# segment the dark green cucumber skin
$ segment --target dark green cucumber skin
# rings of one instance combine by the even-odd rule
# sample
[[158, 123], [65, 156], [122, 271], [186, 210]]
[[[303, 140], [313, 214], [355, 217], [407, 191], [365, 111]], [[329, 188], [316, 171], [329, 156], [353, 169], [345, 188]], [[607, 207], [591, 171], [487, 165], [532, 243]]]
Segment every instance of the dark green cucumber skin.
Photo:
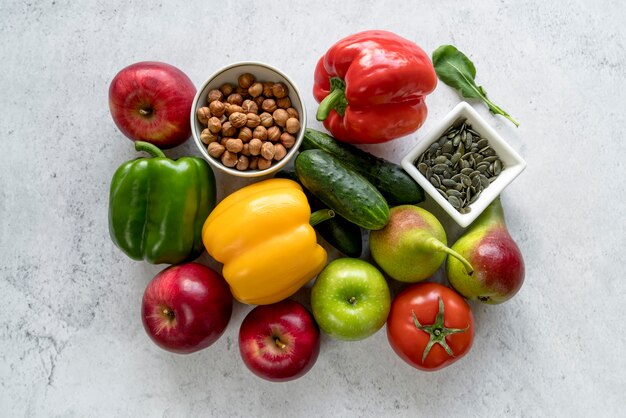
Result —
[[337, 159], [323, 150], [316, 149], [299, 152], [295, 162], [296, 173], [303, 186], [324, 203], [328, 207], [349, 221], [363, 228], [370, 230], [382, 229], [389, 222], [389, 208], [383, 196], [372, 184], [361, 175], [345, 166]]
[[[319, 233], [326, 242], [348, 257], [357, 258], [361, 256], [363, 248], [361, 228], [336, 213], [335, 217], [320, 223], [313, 227]], [[312, 211], [328, 208], [321, 201], [305, 189], [305, 193]], [[290, 170], [284, 170], [278, 172], [275, 177], [291, 179], [299, 183], [299, 180], [295, 172]]]
[[350, 144], [340, 142], [329, 135], [309, 128], [305, 130], [304, 138], [299, 150], [321, 149], [334, 156], [351, 169], [359, 173], [374, 185], [385, 198], [388, 204], [392, 206], [418, 203], [424, 201], [424, 191], [400, 166], [368, 153]]

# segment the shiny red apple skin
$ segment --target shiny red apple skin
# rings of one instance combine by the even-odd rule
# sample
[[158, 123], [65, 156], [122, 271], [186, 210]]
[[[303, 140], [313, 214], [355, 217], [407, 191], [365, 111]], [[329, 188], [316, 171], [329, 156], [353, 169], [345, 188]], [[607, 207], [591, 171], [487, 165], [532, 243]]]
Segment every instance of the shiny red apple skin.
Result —
[[135, 142], [139, 140], [149, 142], [161, 148], [170, 148], [182, 144], [191, 136], [190, 113], [196, 90], [191, 80], [179, 69], [166, 63], [145, 61], [133, 64], [122, 69], [113, 79], [109, 88], [109, 106], [113, 120], [122, 133]]
[[320, 331], [311, 313], [302, 305], [295, 301], [287, 299], [274, 304], [257, 306], [243, 319], [239, 335], [239, 347], [241, 356], [246, 366], [256, 375], [269, 381], [280, 382], [292, 380], [300, 377], [307, 373], [313, 366], [318, 358], [320, 347]]
[[208, 267], [197, 263], [191, 262], [166, 268], [154, 277], [148, 284], [143, 296], [142, 307], [142, 321], [147, 334], [159, 347], [175, 353], [186, 354], [201, 350], [213, 344], [225, 331], [232, 313], [232, 296], [229, 288], [223, 277]]

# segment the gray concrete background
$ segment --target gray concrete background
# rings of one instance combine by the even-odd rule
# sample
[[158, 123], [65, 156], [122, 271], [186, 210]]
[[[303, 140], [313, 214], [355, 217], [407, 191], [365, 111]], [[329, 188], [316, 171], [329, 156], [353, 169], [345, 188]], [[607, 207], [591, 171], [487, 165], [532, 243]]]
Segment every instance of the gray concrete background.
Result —
[[[3, 416], [547, 416], [623, 415], [626, 372], [626, 326], [624, 156], [626, 50], [624, 46], [626, 6], [619, 1], [461, 1], [223, 2], [27, 1], [4, 0], [0, 4], [0, 137], [2, 141], [0, 156], [0, 403]], [[526, 283], [516, 299], [497, 307], [473, 305], [477, 323], [475, 345], [465, 359], [437, 373], [422, 373], [404, 364], [389, 347], [383, 330], [365, 341], [345, 344], [323, 336], [320, 360], [305, 377], [287, 384], [271, 384], [255, 377], [242, 365], [237, 348], [238, 327], [250, 307], [237, 304], [229, 327], [221, 339], [208, 349], [187, 357], [160, 351], [146, 336], [138, 314], [144, 286], [162, 267], [128, 260], [109, 240], [107, 226], [108, 186], [113, 172], [121, 163], [136, 156], [131, 143], [115, 127], [108, 111], [107, 92], [110, 79], [124, 66], [140, 60], [161, 60], [180, 67], [199, 86], [212, 71], [237, 60], [261, 60], [276, 65], [290, 75], [303, 91], [309, 118], [314, 120], [316, 105], [311, 94], [313, 69], [317, 59], [335, 41], [351, 33], [372, 28], [388, 29], [417, 42], [429, 53], [442, 43], [453, 43], [475, 60], [480, 82], [493, 99], [522, 124], [518, 129], [502, 118], [491, 116], [480, 102], [473, 105], [528, 162], [528, 169], [502, 194], [509, 228], [526, 258]], [[430, 115], [420, 132], [369, 150], [396, 162], [461, 99], [442, 83], [427, 100]], [[244, 184], [218, 175], [220, 197]], [[191, 141], [167, 154], [173, 157], [196, 153]], [[438, 210], [452, 240], [460, 232]], [[307, 301], [307, 289], [297, 296]]]

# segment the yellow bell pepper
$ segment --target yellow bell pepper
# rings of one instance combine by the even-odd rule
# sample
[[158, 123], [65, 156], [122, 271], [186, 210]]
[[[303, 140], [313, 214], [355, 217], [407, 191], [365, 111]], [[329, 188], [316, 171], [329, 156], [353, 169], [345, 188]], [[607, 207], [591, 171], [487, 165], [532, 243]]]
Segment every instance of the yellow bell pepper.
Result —
[[309, 222], [311, 215], [311, 210], [301, 186], [292, 180], [275, 178], [249, 185], [231, 194], [218, 204], [205, 221], [202, 233], [203, 242], [208, 253], [216, 260], [224, 264], [222, 274], [230, 286], [233, 296], [240, 302], [259, 305], [275, 303], [292, 295], [322, 270], [327, 260], [327, 253], [317, 242], [315, 231]]

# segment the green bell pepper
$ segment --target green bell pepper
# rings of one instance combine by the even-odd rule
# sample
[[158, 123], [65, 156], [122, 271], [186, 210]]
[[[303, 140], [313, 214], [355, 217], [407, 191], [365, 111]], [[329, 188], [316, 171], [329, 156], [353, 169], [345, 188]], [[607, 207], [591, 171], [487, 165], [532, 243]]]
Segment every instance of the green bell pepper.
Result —
[[206, 161], [196, 157], [184, 157], [175, 161], [167, 158], [161, 150], [149, 143], [137, 141], [135, 147], [137, 151], [147, 151], [153, 158], [140, 158], [126, 162], [117, 169], [111, 183], [109, 205], [109, 229], [112, 240], [126, 255], [135, 260], [145, 260], [153, 264], [167, 263], [174, 264], [197, 258], [204, 250], [201, 234], [204, 221], [216, 205], [215, 175]]

